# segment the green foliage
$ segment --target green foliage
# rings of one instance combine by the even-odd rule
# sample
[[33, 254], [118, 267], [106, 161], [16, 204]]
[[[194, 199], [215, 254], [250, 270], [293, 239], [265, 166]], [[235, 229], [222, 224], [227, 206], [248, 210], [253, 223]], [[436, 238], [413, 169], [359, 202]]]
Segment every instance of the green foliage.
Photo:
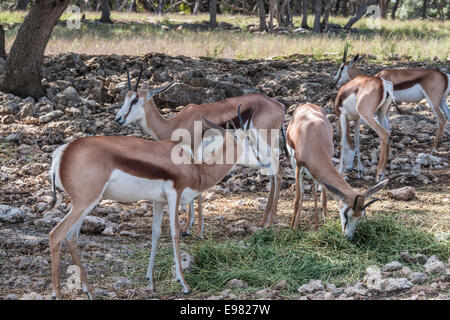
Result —
[[[278, 231], [271, 229], [262, 230], [247, 238], [244, 245], [231, 240], [219, 242], [214, 240], [196, 242], [193, 246], [184, 248], [194, 257], [194, 269], [185, 274], [186, 279], [195, 291], [207, 293], [219, 292], [225, 289], [226, 283], [235, 277], [249, 283], [249, 289], [238, 289], [252, 292], [269, 287], [283, 279], [288, 282], [288, 293], [295, 293], [297, 288], [313, 279], [317, 279], [339, 285], [361, 280], [366, 268], [372, 265], [380, 266], [394, 260], [399, 260], [399, 252], [408, 251], [412, 254], [421, 253], [428, 255], [436, 255], [445, 262], [450, 255], [450, 241], [438, 242], [433, 235], [419, 228], [406, 226], [400, 223], [396, 219], [379, 213], [377, 217], [362, 222], [358, 228], [354, 239], [351, 243], [342, 236], [339, 223], [330, 219], [317, 231], [295, 231], [286, 228]], [[175, 290], [180, 290], [170, 282], [173, 259], [171, 247], [168, 245], [160, 249], [157, 255], [155, 272], [160, 292]], [[133, 262], [129, 265], [133, 272], [125, 270], [125, 276], [143, 276], [146, 270], [149, 254], [148, 250], [141, 250], [126, 259]], [[409, 265], [414, 271], [423, 268], [418, 265]]]
[[[423, 1], [411, 0], [403, 0], [397, 11], [396, 15], [401, 19], [409, 19], [420, 18], [422, 15], [422, 11]], [[439, 13], [435, 6], [431, 4], [430, 0], [426, 12], [427, 17], [434, 18], [440, 18]], [[445, 1], [445, 4], [442, 9], [444, 16], [448, 12], [448, 8], [450, 5], [450, 1]], [[434, 2], [443, 3], [443, 0], [438, 0]]]

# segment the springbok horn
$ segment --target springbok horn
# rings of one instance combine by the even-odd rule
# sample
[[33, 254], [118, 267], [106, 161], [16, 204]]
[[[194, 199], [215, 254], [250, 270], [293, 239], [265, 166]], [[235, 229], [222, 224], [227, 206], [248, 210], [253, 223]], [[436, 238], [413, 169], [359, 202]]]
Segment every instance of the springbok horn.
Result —
[[225, 129], [223, 127], [219, 126], [205, 118], [206, 117], [201, 116], [201, 117], [206, 124], [210, 127], [214, 129], [220, 130], [219, 131], [223, 134], [225, 134]]
[[344, 48], [343, 60], [342, 63], [345, 63], [347, 58], [348, 48], [349, 47], [348, 42], [346, 42]]
[[381, 201], [382, 203], [382, 200], [378, 198], [374, 199], [373, 199], [366, 204], [361, 208], [361, 211], [365, 210], [365, 209], [375, 202], [377, 201]]
[[249, 117], [246, 123], [246, 128], [245, 126], [244, 131], [247, 131], [250, 124], [251, 120], [255, 107], [253, 106], [252, 105], [252, 109], [251, 109]]
[[241, 103], [238, 107], [238, 113], [239, 123], [239, 127], [243, 129], [244, 125], [243, 119], [241, 114], [240, 111]]
[[147, 93], [151, 96], [152, 96], [158, 93], [160, 93], [166, 90], [174, 84], [174, 82], [170, 82], [168, 85], [158, 88], [151, 90]]
[[140, 71], [139, 76], [134, 89], [135, 93], [137, 91], [141, 78], [143, 71], [142, 65], [140, 65]]
[[130, 76], [129, 71], [127, 67], [126, 68], [125, 66], [127, 75], [128, 89], [131, 91], [132, 90]]

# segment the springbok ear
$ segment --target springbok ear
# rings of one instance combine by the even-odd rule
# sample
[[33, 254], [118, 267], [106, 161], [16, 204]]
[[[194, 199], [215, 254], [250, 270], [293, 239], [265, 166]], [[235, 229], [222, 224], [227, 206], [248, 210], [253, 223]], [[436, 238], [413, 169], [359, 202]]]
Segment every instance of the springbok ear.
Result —
[[382, 189], [388, 184], [389, 180], [390, 179], [386, 179], [382, 181], [375, 185], [365, 192], [365, 197], [367, 198], [376, 193]]
[[345, 200], [345, 194], [341, 192], [341, 191], [334, 187], [324, 182], [321, 182], [326, 188], [338, 198], [343, 201]]
[[352, 60], [349, 65], [351, 66], [353, 65], [358, 61], [359, 57], [359, 53], [357, 54], [356, 54]]
[[357, 63], [358, 62], [359, 63], [363, 61], [366, 57], [368, 55], [364, 54], [358, 59]]

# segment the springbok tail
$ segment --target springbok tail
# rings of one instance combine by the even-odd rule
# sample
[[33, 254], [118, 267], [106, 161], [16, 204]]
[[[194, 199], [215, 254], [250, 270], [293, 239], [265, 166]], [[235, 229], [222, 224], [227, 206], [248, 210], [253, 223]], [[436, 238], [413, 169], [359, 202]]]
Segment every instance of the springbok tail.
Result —
[[[396, 104], [394, 93], [394, 88], [393, 83], [383, 78], [381, 78], [383, 82], [383, 84], [387, 94], [388, 95], [391, 97], [392, 101], [392, 103]], [[383, 102], [384, 102], [386, 98], [387, 100], [387, 96], [385, 96], [383, 100]]]
[[287, 148], [287, 142], [286, 133], [283, 125], [281, 125], [281, 133], [283, 141], [283, 149], [285, 153], [287, 158], [289, 159], [291, 155], [290, 154]]
[[53, 200], [50, 206], [50, 209], [53, 209], [57, 201], [56, 190], [55, 176], [55, 172], [53, 172], [51, 176], [52, 189], [53, 193]]

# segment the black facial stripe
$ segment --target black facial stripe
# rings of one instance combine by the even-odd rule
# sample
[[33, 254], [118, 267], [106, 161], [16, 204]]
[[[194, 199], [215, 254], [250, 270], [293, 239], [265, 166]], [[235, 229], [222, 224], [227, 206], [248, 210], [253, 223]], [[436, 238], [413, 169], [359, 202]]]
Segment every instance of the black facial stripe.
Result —
[[139, 98], [136, 94], [135, 100], [134, 98], [132, 101], [131, 101], [129, 109], [124, 118], [125, 120], [131, 111], [132, 107], [132, 106], [138, 102]]

